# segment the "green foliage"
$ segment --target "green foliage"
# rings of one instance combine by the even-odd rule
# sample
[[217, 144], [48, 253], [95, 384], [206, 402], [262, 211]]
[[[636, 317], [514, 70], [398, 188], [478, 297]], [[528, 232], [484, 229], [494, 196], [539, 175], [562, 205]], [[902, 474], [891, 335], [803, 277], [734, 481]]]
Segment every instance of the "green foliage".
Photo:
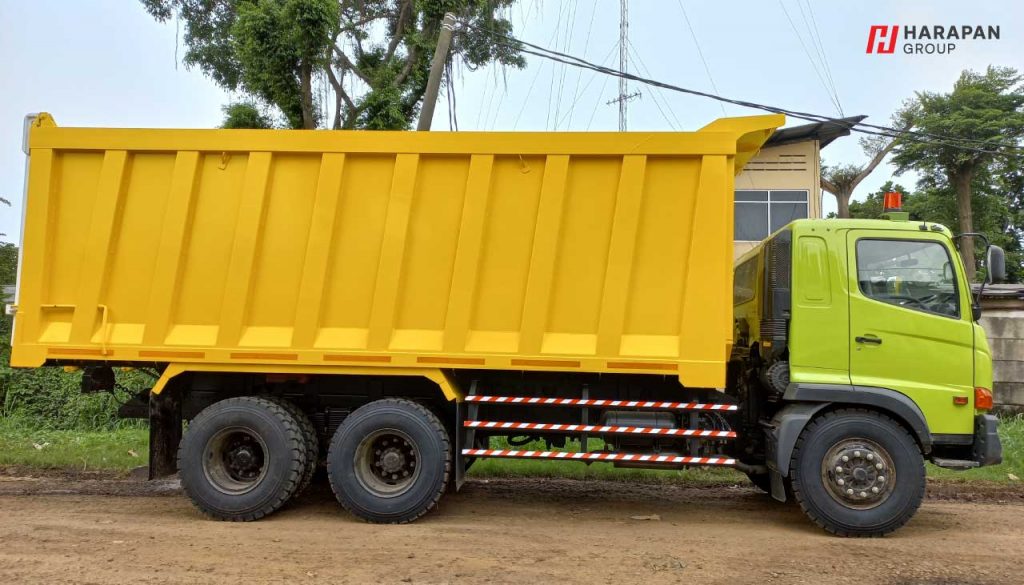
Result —
[[278, 105], [292, 128], [316, 128], [316, 122], [311, 87], [313, 70], [327, 63], [329, 49], [332, 43], [332, 31], [338, 20], [338, 3], [333, 0], [256, 0], [239, 3], [235, 21], [231, 28], [230, 33], [242, 89], [262, 100]]
[[185, 65], [197, 67], [222, 87], [257, 97], [279, 109], [292, 127], [311, 128], [327, 121], [316, 119], [317, 109], [310, 86], [320, 72], [327, 78], [334, 95], [334, 128], [408, 129], [418, 114], [443, 16], [449, 10], [470, 26], [460, 26], [453, 36], [451, 51], [470, 71], [492, 62], [520, 68], [526, 64], [515, 45], [495, 36], [512, 34], [511, 22], [500, 14], [516, 0], [218, 0], [139, 0], [158, 22], [178, 18], [184, 24]]
[[228, 129], [269, 129], [274, 128], [273, 120], [254, 102], [237, 102], [222, 107], [225, 118], [221, 128]]
[[[975, 230], [987, 235], [993, 244], [998, 245], [1007, 252], [1007, 270], [1009, 282], [1024, 282], [1024, 250], [1022, 250], [1024, 215], [1021, 205], [1024, 200], [1024, 172], [1017, 174], [1008, 171], [992, 176], [986, 174], [976, 180], [973, 193], [974, 223]], [[958, 219], [956, 196], [951, 187], [940, 177], [919, 180], [919, 190], [912, 192], [894, 181], [887, 181], [879, 190], [869, 194], [863, 201], [853, 201], [850, 205], [851, 218], [868, 219], [882, 219], [883, 196], [886, 192], [897, 191], [903, 194], [903, 210], [909, 212], [911, 221], [925, 221], [937, 223], [947, 226], [955, 233], [962, 231]], [[998, 168], [1004, 168], [1001, 162]]]
[[[989, 229], [1000, 223], [992, 217], [1005, 216], [1012, 206], [1005, 196], [995, 192], [1004, 187], [994, 170], [1019, 156], [1015, 149], [1024, 135], [1024, 88], [1021, 75], [1013, 68], [989, 67], [984, 74], [964, 70], [950, 93], [919, 92], [898, 115], [918, 134], [903, 135], [896, 142], [893, 160], [898, 173], [914, 169], [922, 178], [917, 187], [928, 196], [947, 196], [956, 199], [955, 220], [947, 223], [961, 232], [985, 231], [993, 239], [1003, 233]], [[960, 242], [970, 278], [975, 274], [975, 260], [981, 251], [970, 238]], [[1018, 234], [1016, 240], [1010, 242], [1014, 248], [1021, 248]], [[1021, 271], [1018, 265], [1013, 272], [1018, 279]]]
[[[1017, 143], [1024, 134], [1024, 90], [1021, 86], [1021, 75], [1012, 68], [990, 66], [983, 74], [968, 70], [963, 72], [950, 93], [921, 92], [906, 106], [901, 115], [912, 122], [914, 132], [933, 135], [949, 136], [974, 141], [986, 141], [988, 145], [974, 144], [977, 150], [999, 151], [997, 143]], [[949, 175], [980, 167], [992, 161], [993, 154], [963, 149], [964, 143], [958, 142], [916, 138], [910, 136], [897, 142], [893, 160], [899, 171], [910, 169]]]
[[18, 247], [12, 243], [0, 243], [0, 285], [12, 285], [16, 283], [17, 275]]

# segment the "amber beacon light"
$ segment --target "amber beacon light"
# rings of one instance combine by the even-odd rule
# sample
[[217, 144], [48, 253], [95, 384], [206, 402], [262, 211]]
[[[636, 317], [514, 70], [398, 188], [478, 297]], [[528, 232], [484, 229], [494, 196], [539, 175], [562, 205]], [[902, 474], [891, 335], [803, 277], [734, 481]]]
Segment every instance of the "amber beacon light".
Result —
[[902, 211], [902, 193], [893, 191], [895, 192], [887, 192], [884, 194], [883, 205], [883, 212], [895, 212]]

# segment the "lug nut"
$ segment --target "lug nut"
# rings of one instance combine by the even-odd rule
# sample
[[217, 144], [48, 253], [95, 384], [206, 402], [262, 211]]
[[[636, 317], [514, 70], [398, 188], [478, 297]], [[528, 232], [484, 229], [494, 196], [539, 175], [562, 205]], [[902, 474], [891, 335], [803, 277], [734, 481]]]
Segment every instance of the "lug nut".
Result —
[[847, 462], [849, 461], [849, 457], [845, 455], [841, 457], [843, 462]]
[[875, 468], [879, 470], [883, 469], [883, 464], [880, 462], [879, 462], [875, 464]]
[[878, 476], [878, 478], [877, 478], [880, 483], [885, 481], [885, 476]]
[[837, 466], [836, 469], [836, 473], [841, 473], [843, 472], [843, 468], [841, 466]]
[[837, 483], [840, 487], [841, 486], [845, 485], [845, 481], [841, 478], [839, 479], [837, 479]]
[[861, 457], [861, 452], [859, 451], [855, 451], [854, 453], [854, 457], [859, 458]]
[[866, 492], [862, 492], [864, 491], [860, 492], [860, 497], [863, 498], [867, 496]]
[[874, 459], [874, 455], [870, 453], [868, 454], [867, 454], [866, 458], [868, 461], [872, 461]]
[[846, 492], [849, 495], [853, 495], [854, 492], [853, 489], [847, 489]]
[[872, 487], [871, 490], [871, 492], [875, 494], [879, 493], [879, 491], [878, 487]]

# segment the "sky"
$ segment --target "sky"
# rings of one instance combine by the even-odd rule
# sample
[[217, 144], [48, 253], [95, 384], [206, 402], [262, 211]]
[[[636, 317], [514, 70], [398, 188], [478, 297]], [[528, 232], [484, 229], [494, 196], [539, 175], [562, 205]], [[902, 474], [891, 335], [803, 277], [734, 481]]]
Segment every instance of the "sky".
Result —
[[[948, 91], [964, 68], [980, 70], [991, 64], [1024, 69], [1024, 4], [1016, 0], [987, 1], [931, 0], [824, 2], [809, 0], [752, 1], [629, 0], [629, 71], [677, 85], [740, 99], [830, 116], [868, 115], [868, 122], [886, 124], [892, 112], [917, 91]], [[184, 51], [176, 23], [157, 23], [133, 0], [0, 0], [0, 196], [12, 201], [12, 208], [0, 207], [0, 240], [19, 242], [25, 158], [21, 151], [22, 119], [27, 112], [48, 111], [63, 126], [211, 128], [222, 120], [221, 107], [233, 98], [196, 70], [189, 70], [180, 61]], [[618, 126], [618, 106], [606, 104], [619, 94], [616, 79], [531, 57], [523, 70], [488, 67], [473, 71], [458, 67], [453, 88], [459, 130], [534, 130], [615, 131]], [[613, 67], [618, 66], [619, 0], [522, 0], [509, 11], [516, 37]], [[752, 110], [631, 83], [629, 92], [641, 92], [627, 104], [629, 130], [696, 130], [717, 117], [757, 114]], [[1000, 40], [959, 41], [955, 52], [940, 55], [864, 54], [870, 25], [999, 25]], [[834, 142], [822, 151], [825, 163], [863, 163], [865, 159], [854, 135]], [[859, 199], [892, 177], [893, 167], [883, 164], [854, 194]], [[448, 130], [450, 115], [443, 94], [432, 123], [435, 130]], [[833, 197], [824, 195], [825, 212], [836, 209]], [[896, 178], [912, 188], [913, 176]]]

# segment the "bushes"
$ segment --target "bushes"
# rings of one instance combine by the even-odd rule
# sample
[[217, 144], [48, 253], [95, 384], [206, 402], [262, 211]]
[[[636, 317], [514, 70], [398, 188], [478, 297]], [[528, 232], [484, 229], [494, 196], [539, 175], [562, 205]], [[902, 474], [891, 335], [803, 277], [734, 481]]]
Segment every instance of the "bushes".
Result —
[[[48, 367], [33, 369], [12, 369], [7, 366], [7, 356], [3, 355], [4, 362], [0, 369], [0, 396], [3, 400], [0, 415], [42, 428], [69, 430], [105, 430], [140, 425], [137, 421], [120, 420], [116, 416], [117, 407], [130, 396], [128, 392], [118, 391], [116, 397], [108, 393], [85, 395], [80, 393], [81, 372], [67, 373], [60, 368]], [[127, 382], [137, 388], [143, 388], [142, 381], [128, 378], [139, 378], [138, 374], [118, 373], [119, 382], [123, 385]]]
[[[15, 369], [10, 367], [10, 347], [7, 343], [10, 333], [10, 317], [5, 317], [0, 322], [0, 337], [4, 344], [0, 348], [0, 417], [17, 421], [23, 425], [43, 429], [66, 430], [104, 430], [143, 426], [145, 422], [134, 420], [121, 420], [116, 417], [116, 412], [121, 402], [126, 401], [132, 392], [118, 390], [115, 396], [108, 393], [83, 395], [80, 391], [81, 372], [69, 373], [58, 367], [48, 367], [29, 369]], [[151, 378], [139, 372], [117, 372], [118, 384], [134, 391], [150, 386], [152, 382]]]

